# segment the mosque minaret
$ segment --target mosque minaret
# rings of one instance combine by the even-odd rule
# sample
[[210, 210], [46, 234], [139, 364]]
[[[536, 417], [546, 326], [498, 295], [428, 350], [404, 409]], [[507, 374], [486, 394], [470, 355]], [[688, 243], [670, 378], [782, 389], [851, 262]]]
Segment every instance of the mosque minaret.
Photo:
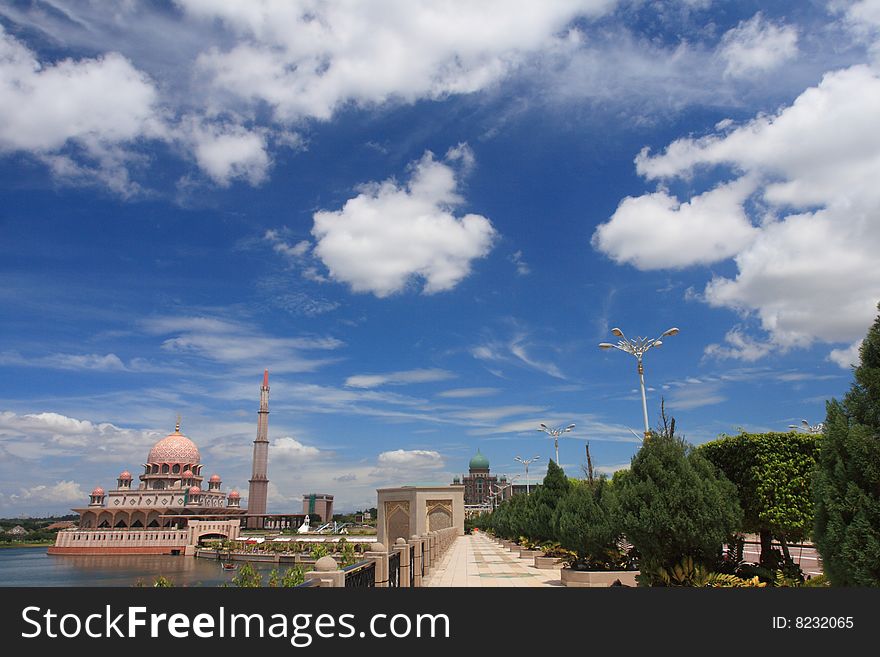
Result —
[[[268, 406], [269, 394], [268, 371], [265, 369], [261, 389], [258, 417], [257, 437], [254, 441], [252, 475], [249, 481], [248, 502], [248, 513], [254, 515], [262, 515], [266, 513], [268, 485], [267, 471], [269, 442], [268, 437], [268, 418], [269, 410]], [[251, 517], [248, 521], [248, 527], [258, 527], [258, 519]]]

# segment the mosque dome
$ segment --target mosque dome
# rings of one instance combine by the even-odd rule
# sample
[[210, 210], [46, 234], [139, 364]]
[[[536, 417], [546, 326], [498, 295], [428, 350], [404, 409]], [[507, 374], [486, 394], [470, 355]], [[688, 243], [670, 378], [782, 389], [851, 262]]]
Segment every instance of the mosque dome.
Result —
[[122, 471], [117, 479], [124, 480], [131, 480], [132, 476], [130, 472], [126, 470]]
[[221, 478], [218, 474], [213, 474], [209, 479], [209, 483], [221, 483]]
[[187, 469], [183, 471], [182, 476], [184, 478], [190, 478], [194, 477], [194, 473], [189, 469]]
[[469, 463], [469, 469], [473, 470], [476, 469], [489, 469], [489, 462], [487, 458], [479, 452], [479, 448], [477, 454], [473, 457], [471, 459]]
[[233, 491], [229, 493], [228, 498], [233, 499], [239, 499], [240, 495], [237, 491], [233, 490]]
[[156, 443], [149, 452], [147, 463], [152, 464], [196, 464], [200, 463], [200, 455], [197, 446], [188, 438], [179, 432], [179, 426], [174, 433], [170, 434]]
[[99, 486], [94, 489], [91, 494], [94, 496], [103, 496], [105, 493], [104, 489]]
[[200, 487], [196, 486], [192, 486], [189, 490], [189, 494], [192, 495], [197, 495], [201, 494], [201, 490]]

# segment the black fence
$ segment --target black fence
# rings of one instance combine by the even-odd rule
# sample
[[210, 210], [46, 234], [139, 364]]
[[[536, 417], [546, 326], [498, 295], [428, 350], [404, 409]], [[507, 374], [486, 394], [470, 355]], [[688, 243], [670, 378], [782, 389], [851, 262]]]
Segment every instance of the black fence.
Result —
[[424, 579], [425, 573], [425, 554], [426, 542], [422, 540], [421, 545], [421, 575]]
[[347, 588], [356, 588], [375, 587], [375, 562], [371, 560], [365, 560], [348, 567], [344, 569], [345, 575], [345, 581], [344, 586]]
[[415, 587], [415, 550], [411, 548], [412, 549], [408, 550], [410, 557], [410, 566], [409, 570], [410, 580], [410, 587]]
[[388, 564], [388, 587], [396, 588], [400, 587], [400, 552], [396, 551], [389, 555]]

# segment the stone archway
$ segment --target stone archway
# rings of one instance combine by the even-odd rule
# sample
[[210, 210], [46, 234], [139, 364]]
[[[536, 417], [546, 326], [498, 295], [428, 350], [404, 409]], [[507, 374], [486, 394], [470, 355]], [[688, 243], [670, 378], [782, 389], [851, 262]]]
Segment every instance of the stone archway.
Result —
[[410, 526], [410, 510], [408, 501], [399, 501], [395, 502], [385, 502], [385, 508], [386, 528], [385, 537], [389, 545], [393, 545], [397, 538], [403, 538], [408, 541], [412, 533]]
[[430, 500], [426, 501], [427, 521], [428, 531], [435, 531], [448, 528], [453, 526], [453, 521], [452, 500]]

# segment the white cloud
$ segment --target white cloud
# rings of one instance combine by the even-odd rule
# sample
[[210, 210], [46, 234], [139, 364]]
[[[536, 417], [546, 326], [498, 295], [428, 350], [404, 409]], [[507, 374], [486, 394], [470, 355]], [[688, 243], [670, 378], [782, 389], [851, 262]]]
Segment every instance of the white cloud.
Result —
[[729, 330], [725, 336], [726, 347], [716, 343], [707, 345], [704, 351], [705, 356], [721, 359], [734, 359], [753, 362], [762, 358], [774, 350], [771, 343], [759, 341], [744, 333], [739, 327]]
[[29, 461], [37, 461], [51, 456], [70, 457], [91, 461], [124, 460], [141, 457], [161, 436], [158, 432], [131, 429], [117, 426], [110, 423], [98, 423], [87, 420], [82, 420], [53, 412], [46, 412], [20, 415], [10, 411], [2, 411], [0, 415], [0, 451], [17, 458]]
[[306, 445], [291, 437], [282, 437], [274, 440], [271, 446], [270, 458], [274, 460], [279, 458], [282, 460], [290, 459], [295, 460], [312, 459], [321, 455], [322, 451], [315, 447]]
[[409, 450], [399, 449], [391, 451], [386, 451], [379, 454], [377, 460], [378, 467], [385, 470], [420, 471], [441, 469], [445, 464], [439, 452], [431, 450]]
[[[827, 74], [819, 84], [804, 91], [792, 104], [773, 115], [762, 115], [739, 127], [723, 126], [719, 134], [677, 140], [655, 157], [644, 150], [636, 160], [639, 173], [649, 179], [689, 178], [694, 172], [721, 166], [740, 173], [742, 181], [756, 181], [754, 197], [763, 203], [763, 216], [757, 219], [756, 235], [742, 245], [734, 257], [738, 272], [734, 277], [715, 276], [705, 288], [702, 299], [711, 305], [756, 315], [773, 346], [784, 349], [809, 345], [818, 340], [830, 343], [850, 343], [863, 337], [875, 315], [880, 293], [880, 269], [875, 265], [880, 242], [880, 185], [880, 131], [876, 120], [880, 113], [880, 77], [867, 66], [857, 66]], [[654, 258], [654, 244], [646, 244], [644, 254], [629, 254], [630, 261]], [[662, 225], [649, 233], [654, 240], [664, 240]], [[739, 345], [740, 355], [756, 353]]]
[[22, 505], [83, 503], [88, 500], [88, 492], [82, 489], [77, 482], [70, 480], [63, 480], [51, 485], [41, 484], [19, 489], [17, 493], [0, 493], [0, 507], [12, 509], [21, 509]]
[[419, 383], [441, 381], [455, 378], [455, 374], [446, 370], [436, 369], [420, 369], [392, 372], [381, 374], [372, 374], [354, 375], [347, 378], [345, 383], [347, 387], [362, 388], [373, 388], [385, 385], [401, 385], [413, 383]]
[[[119, 371], [125, 371], [129, 370], [118, 356], [112, 353], [103, 355], [97, 354], [70, 354], [56, 353], [41, 357], [27, 358], [16, 352], [0, 352], [0, 364], [34, 367], [43, 367], [51, 369], [70, 370]], [[135, 366], [147, 366], [139, 361]]]
[[487, 218], [473, 213], [456, 218], [451, 209], [462, 203], [453, 166], [461, 157], [447, 158], [447, 163], [436, 161], [432, 153], [426, 152], [422, 159], [411, 165], [411, 177], [405, 186], [392, 179], [362, 186], [358, 196], [347, 201], [341, 210], [315, 212], [312, 233], [316, 240], [314, 251], [329, 271], [331, 278], [349, 285], [354, 292], [370, 292], [379, 297], [385, 297], [403, 290], [409, 282], [419, 278], [424, 280], [423, 292], [429, 294], [452, 289], [469, 274], [472, 261], [487, 256], [497, 232]]
[[191, 141], [194, 154], [199, 167], [217, 184], [224, 187], [229, 185], [234, 179], [243, 179], [256, 187], [266, 179], [270, 163], [265, 136], [259, 131], [253, 131], [234, 124], [213, 124], [205, 121], [189, 120], [187, 133]]
[[527, 262], [523, 258], [522, 250], [517, 250], [511, 255], [509, 259], [516, 267], [517, 274], [523, 276], [527, 275], [531, 273], [531, 269]]
[[841, 349], [834, 349], [829, 354], [829, 359], [840, 367], [847, 370], [854, 366], [860, 365], [860, 349], [862, 340], [858, 340], [848, 347]]
[[754, 184], [745, 178], [726, 185], [721, 185], [683, 203], [663, 190], [637, 197], [627, 197], [622, 201], [609, 221], [598, 226], [592, 238], [592, 245], [620, 264], [630, 264], [641, 270], [668, 268], [681, 268], [698, 264], [708, 264], [729, 258], [739, 252], [755, 238], [757, 232], [742, 208], [742, 203], [754, 188]]
[[312, 359], [304, 357], [301, 352], [315, 350], [333, 350], [342, 346], [343, 342], [331, 337], [312, 337], [284, 338], [262, 335], [260, 330], [251, 325], [208, 317], [166, 316], [145, 320], [141, 323], [147, 332], [159, 335], [174, 334], [163, 341], [162, 348], [173, 353], [195, 355], [223, 363], [234, 365], [259, 361], [269, 364], [274, 372], [297, 372], [312, 371], [332, 361], [328, 359]]
[[501, 391], [497, 388], [487, 387], [476, 387], [472, 388], [459, 388], [446, 390], [436, 394], [438, 397], [449, 398], [464, 398], [481, 397], [494, 395]]
[[[59, 176], [74, 179], [94, 175], [124, 195], [138, 190], [129, 182], [126, 167], [135, 157], [131, 148], [138, 140], [164, 138], [167, 130], [158, 107], [158, 93], [151, 79], [118, 53], [109, 53], [93, 59], [65, 59], [53, 64], [41, 64], [33, 52], [9, 34], [0, 26], [0, 152], [27, 151], [45, 161]], [[82, 155], [75, 160], [61, 150], [74, 145]]]
[[725, 74], [736, 77], [746, 76], [771, 70], [780, 66], [797, 55], [797, 46], [798, 34], [795, 27], [783, 25], [778, 25], [766, 20], [759, 11], [750, 20], [741, 22], [737, 27], [730, 30], [723, 36], [719, 48], [719, 56], [726, 63]]
[[211, 22], [220, 20], [232, 35], [234, 46], [205, 50], [197, 60], [197, 74], [206, 81], [214, 102], [226, 105], [231, 98], [246, 106], [265, 103], [279, 122], [292, 122], [304, 117], [327, 119], [346, 101], [367, 107], [393, 100], [411, 102], [420, 99], [480, 91], [504, 77], [531, 54], [552, 47], [561, 31], [575, 18], [600, 16], [614, 8], [614, 0], [566, 0], [550, 3], [536, 3], [525, 0], [492, 0], [477, 3], [461, 0], [437, 4], [392, 0], [363, 4], [359, 2], [295, 3], [260, 1], [244, 3], [219, 3], [202, 0], [178, 0], [178, 4], [191, 16]]

